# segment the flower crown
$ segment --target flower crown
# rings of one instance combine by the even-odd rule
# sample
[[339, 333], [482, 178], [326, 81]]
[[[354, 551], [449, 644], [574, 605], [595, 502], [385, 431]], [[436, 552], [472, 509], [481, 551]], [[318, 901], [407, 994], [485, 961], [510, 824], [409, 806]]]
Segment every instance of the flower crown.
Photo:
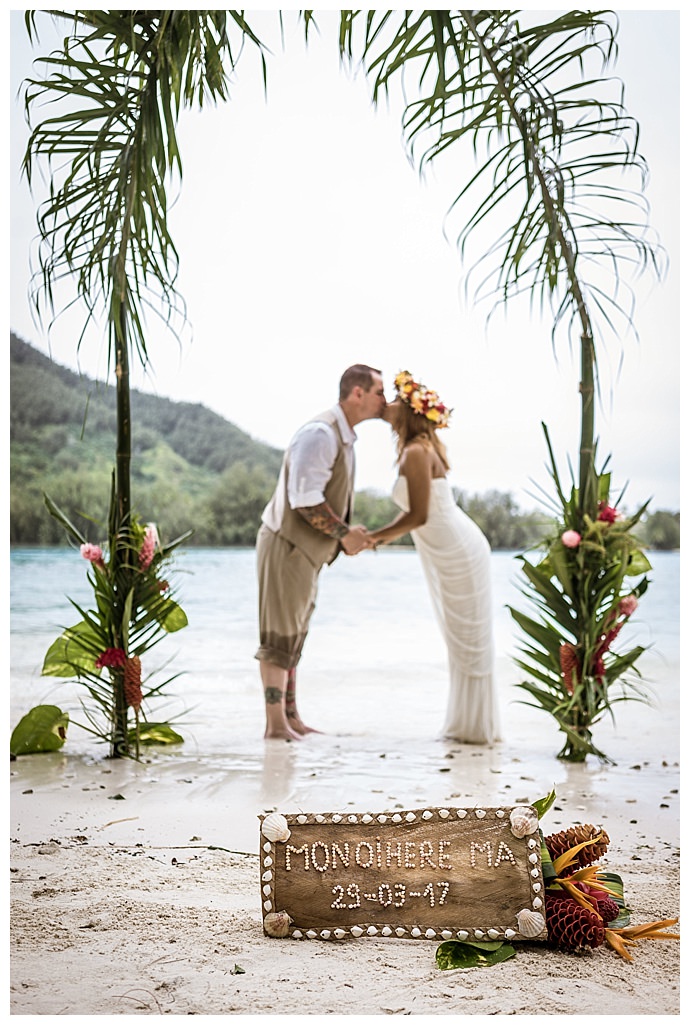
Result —
[[400, 371], [394, 379], [394, 384], [398, 397], [410, 406], [413, 412], [423, 415], [438, 428], [447, 427], [452, 410], [448, 409], [440, 400], [438, 394], [413, 379], [412, 375], [407, 371]]

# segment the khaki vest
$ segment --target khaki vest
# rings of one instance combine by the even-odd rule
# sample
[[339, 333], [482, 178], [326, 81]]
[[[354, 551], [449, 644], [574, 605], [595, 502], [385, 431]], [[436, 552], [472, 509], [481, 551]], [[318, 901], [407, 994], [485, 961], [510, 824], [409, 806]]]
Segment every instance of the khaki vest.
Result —
[[[278, 533], [301, 550], [312, 563], [319, 568], [326, 563], [333, 563], [340, 550], [339, 541], [324, 534], [310, 526], [298, 512], [290, 508], [287, 492], [287, 483], [290, 470], [289, 449], [285, 453], [280, 479], [283, 483], [283, 502], [284, 512], [282, 522]], [[310, 422], [328, 423], [334, 429], [338, 442], [338, 449], [331, 476], [324, 492], [325, 501], [340, 518], [349, 524], [352, 511], [353, 499], [353, 481], [348, 470], [346, 449], [335, 414], [331, 409], [316, 416]]]

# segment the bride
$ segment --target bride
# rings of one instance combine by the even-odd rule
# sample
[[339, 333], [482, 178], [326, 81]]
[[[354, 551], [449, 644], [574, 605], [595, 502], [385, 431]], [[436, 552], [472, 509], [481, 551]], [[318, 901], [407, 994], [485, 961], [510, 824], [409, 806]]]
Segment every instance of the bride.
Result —
[[375, 546], [396, 540], [409, 532], [419, 553], [434, 607], [447, 647], [450, 684], [446, 716], [442, 736], [467, 743], [490, 744], [499, 739], [499, 722], [493, 670], [493, 651], [490, 564], [490, 546], [479, 528], [457, 505], [447, 475], [449, 467], [445, 448], [436, 432], [447, 426], [451, 411], [441, 403], [437, 394], [415, 380], [406, 370], [395, 377], [396, 399], [387, 406], [383, 416], [397, 436], [397, 461], [399, 474], [393, 489], [393, 499], [402, 512], [390, 523], [370, 534]]

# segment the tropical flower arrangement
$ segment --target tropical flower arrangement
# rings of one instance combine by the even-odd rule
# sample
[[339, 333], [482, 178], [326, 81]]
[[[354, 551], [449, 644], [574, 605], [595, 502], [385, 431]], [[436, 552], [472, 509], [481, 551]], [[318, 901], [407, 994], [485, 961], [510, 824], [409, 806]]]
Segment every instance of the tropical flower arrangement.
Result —
[[613, 704], [627, 699], [649, 701], [636, 663], [645, 648], [637, 645], [624, 652], [619, 646], [619, 634], [638, 608], [639, 600], [648, 588], [651, 566], [633, 532], [647, 505], [628, 517], [610, 502], [611, 474], [593, 472], [588, 491], [592, 494], [591, 509], [583, 509], [579, 491], [574, 485], [567, 497], [563, 491], [549, 443], [553, 478], [559, 501], [558, 515], [552, 530], [539, 547], [540, 557], [537, 562], [521, 554], [521, 569], [528, 582], [522, 592], [537, 610], [535, 617], [511, 607], [509, 612], [529, 638], [515, 662], [529, 677], [517, 684], [535, 699], [529, 703], [550, 713], [566, 738], [558, 758], [579, 763], [591, 754], [610, 761], [593, 743], [592, 727], [606, 714], [613, 716]]
[[394, 379], [394, 386], [399, 398], [410, 406], [414, 412], [424, 416], [438, 428], [447, 428], [452, 411], [441, 402], [438, 394], [416, 381], [408, 371], [400, 371]]
[[[680, 934], [663, 931], [678, 923], [678, 917], [632, 926], [630, 909], [626, 905], [622, 878], [616, 873], [605, 871], [596, 863], [607, 853], [610, 840], [604, 829], [584, 823], [546, 836], [540, 828], [542, 872], [545, 890], [544, 908], [549, 947], [571, 954], [578, 954], [606, 946], [629, 962], [633, 960], [631, 950], [641, 939], [678, 940]], [[517, 950], [505, 941], [471, 943], [449, 940], [439, 945], [436, 952], [436, 965], [442, 969], [462, 968], [493, 965], [514, 956]], [[540, 819], [552, 805], [556, 796], [553, 790], [547, 797], [534, 803]]]
[[[146, 703], [157, 697], [172, 678], [156, 684], [143, 677], [142, 658], [165, 636], [187, 626], [187, 616], [174, 598], [168, 571], [171, 553], [192, 531], [168, 544], [162, 544], [155, 523], [141, 523], [137, 515], [130, 515], [121, 526], [112, 528], [107, 545], [91, 544], [47, 495], [45, 501], [52, 515], [60, 521], [90, 567], [86, 573], [94, 595], [94, 608], [85, 609], [69, 599], [81, 618], [76, 624], [65, 629], [50, 647], [45, 657], [41, 675], [74, 678], [86, 688], [95, 708], [82, 705], [88, 723], [77, 724], [110, 744], [110, 756], [139, 756], [141, 743], [171, 743], [183, 740], [168, 723], [151, 720], [145, 711]], [[65, 740], [69, 717], [57, 707], [43, 705], [31, 710], [16, 727], [11, 738], [11, 753], [16, 754], [56, 749]], [[110, 523], [115, 523], [112, 503]]]

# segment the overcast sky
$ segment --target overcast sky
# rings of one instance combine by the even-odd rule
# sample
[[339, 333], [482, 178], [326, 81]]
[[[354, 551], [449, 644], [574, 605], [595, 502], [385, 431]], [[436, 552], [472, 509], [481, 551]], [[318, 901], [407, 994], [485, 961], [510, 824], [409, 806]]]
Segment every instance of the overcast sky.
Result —
[[[174, 400], [203, 403], [259, 440], [283, 449], [301, 422], [336, 401], [339, 376], [350, 363], [365, 362], [382, 369], [389, 396], [394, 375], [403, 367], [437, 391], [454, 410], [451, 429], [442, 434], [452, 461], [452, 482], [465, 492], [509, 491], [524, 509], [537, 507], [536, 484], [549, 488], [541, 421], [548, 425], [563, 475], [577, 462], [580, 422], [578, 349], [551, 348], [551, 320], [510, 307], [486, 325], [488, 306], [472, 307], [463, 290], [464, 268], [451, 235], [445, 238], [446, 213], [470, 170], [457, 158], [423, 183], [404, 155], [399, 108], [373, 110], [364, 77], [348, 75], [339, 66], [334, 13], [316, 14], [324, 28], [305, 50], [296, 12], [287, 10], [285, 53], [276, 36], [277, 11], [253, 14], [276, 49], [268, 67], [268, 101], [264, 96], [256, 62], [243, 56], [228, 104], [183, 114], [179, 130], [184, 177], [169, 219], [181, 261], [178, 285], [190, 320], [179, 344], [150, 321], [150, 367], [145, 378], [135, 370], [132, 385]], [[661, 285], [646, 278], [636, 292], [635, 325], [640, 336], [598, 340], [603, 393], [596, 417], [600, 457], [610, 455], [615, 493], [627, 485], [624, 503], [629, 509], [651, 497], [653, 509], [679, 509], [679, 11], [620, 11], [619, 57], [615, 71], [625, 81], [627, 110], [641, 125], [640, 149], [649, 164], [651, 220], [670, 258], [670, 270]], [[64, 365], [101, 379], [106, 377], [106, 331], [99, 326], [76, 352], [84, 312], [70, 311], [50, 327], [35, 325], [27, 295], [37, 201], [19, 174], [28, 135], [19, 101], [11, 114], [11, 330]], [[357, 487], [389, 492], [395, 475], [391, 434], [379, 421], [358, 427]], [[59, 37], [47, 15], [40, 16], [41, 44], [31, 52], [19, 10], [10, 14], [11, 84], [13, 101], [21, 81], [31, 73], [31, 58], [51, 51]]]

